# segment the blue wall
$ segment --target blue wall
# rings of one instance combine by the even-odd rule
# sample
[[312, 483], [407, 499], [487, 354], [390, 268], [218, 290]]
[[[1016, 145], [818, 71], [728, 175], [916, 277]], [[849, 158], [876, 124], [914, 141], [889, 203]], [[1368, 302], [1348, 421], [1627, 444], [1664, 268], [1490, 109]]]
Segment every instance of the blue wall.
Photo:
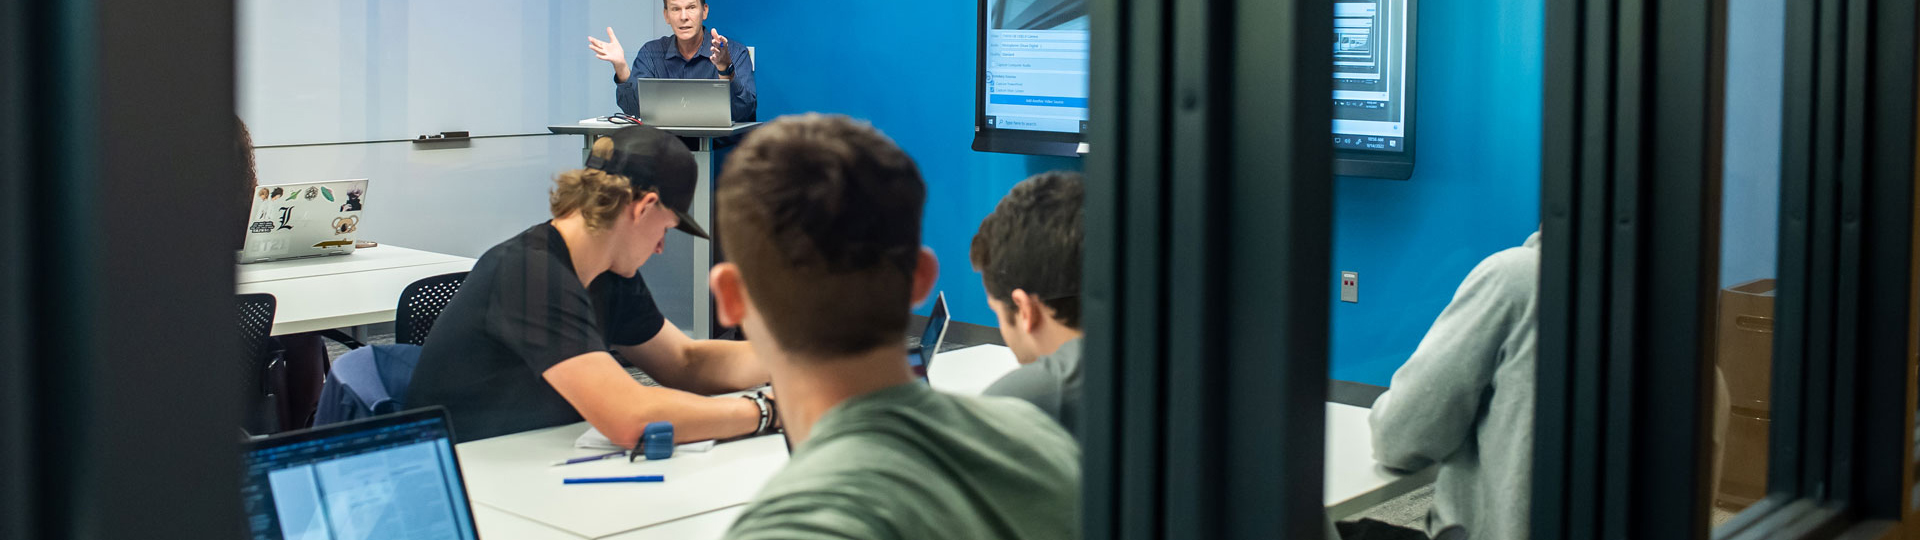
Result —
[[1780, 192], [1780, 157], [1784, 82], [1785, 0], [1751, 0], [1728, 3], [1726, 87], [1724, 148], [1721, 283], [1722, 288], [1777, 275]]
[[[1525, 0], [1419, 0], [1417, 54], [1416, 169], [1408, 182], [1346, 177], [1336, 180], [1334, 271], [1327, 277], [1332, 314], [1332, 378], [1383, 385], [1408, 357], [1470, 269], [1488, 254], [1519, 245], [1538, 227], [1543, 33], [1543, 3]], [[1337, 271], [1359, 271], [1359, 304], [1338, 302]]]
[[972, 151], [977, 4], [971, 1], [909, 2], [894, 0], [856, 0], [831, 4], [777, 0], [723, 1], [713, 3], [708, 24], [730, 38], [756, 48], [759, 117], [766, 121], [777, 115], [815, 111], [844, 114], [873, 122], [916, 160], [929, 188], [922, 239], [941, 259], [941, 273], [937, 290], [945, 291], [955, 319], [990, 326], [998, 325], [985, 300], [980, 278], [967, 260], [968, 247], [979, 223], [1014, 184], [1033, 174], [1054, 169], [1081, 170], [1080, 159], [980, 153]]
[[[1326, 279], [1333, 318], [1333, 373], [1336, 378], [1383, 385], [1412, 350], [1469, 269], [1488, 254], [1520, 244], [1538, 224], [1542, 7], [1524, 0], [1423, 0], [1420, 6], [1418, 164], [1410, 182], [1341, 177], [1336, 183], [1335, 269], [1361, 272], [1361, 304], [1339, 304], [1334, 272]], [[916, 158], [930, 186], [924, 239], [943, 259], [940, 288], [947, 292], [959, 320], [994, 325], [978, 281], [964, 257], [976, 225], [1012, 185], [1030, 174], [1054, 168], [1080, 169], [1080, 160], [976, 153], [971, 151], [976, 3], [963, 1], [915, 2], [861, 0], [833, 5], [757, 0], [715, 3], [709, 25], [758, 49], [761, 117], [805, 111], [836, 112], [870, 120]]]

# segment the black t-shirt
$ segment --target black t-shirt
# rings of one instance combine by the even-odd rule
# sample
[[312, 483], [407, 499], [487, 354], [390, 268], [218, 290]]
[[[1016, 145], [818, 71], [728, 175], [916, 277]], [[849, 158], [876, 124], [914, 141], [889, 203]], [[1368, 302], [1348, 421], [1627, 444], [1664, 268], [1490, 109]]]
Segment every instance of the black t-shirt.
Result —
[[457, 440], [467, 441], [581, 421], [582, 417], [543, 377], [544, 371], [561, 362], [583, 354], [608, 350], [613, 346], [639, 345], [655, 337], [665, 322], [640, 274], [628, 279], [610, 272], [601, 274], [586, 288], [581, 286], [562, 235], [548, 223], [541, 223], [487, 251], [435, 322], [413, 377], [408, 402], [417, 406], [442, 405], [450, 411]]

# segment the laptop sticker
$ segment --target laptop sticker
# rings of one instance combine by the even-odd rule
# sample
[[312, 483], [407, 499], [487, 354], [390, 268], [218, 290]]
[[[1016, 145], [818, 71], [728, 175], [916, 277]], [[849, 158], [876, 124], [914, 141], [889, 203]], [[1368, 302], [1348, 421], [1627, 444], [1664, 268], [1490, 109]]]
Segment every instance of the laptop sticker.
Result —
[[354, 242], [350, 240], [335, 240], [333, 241], [325, 241], [314, 244], [313, 247], [317, 248], [338, 247], [352, 245]]
[[258, 199], [263, 201], [268, 199], [270, 195], [268, 188], [263, 187], [259, 189], [257, 196]]
[[279, 226], [277, 230], [285, 230], [294, 228], [289, 223], [293, 207], [280, 207], [279, 209], [280, 215], [279, 220]]
[[335, 199], [330, 189], [322, 185], [320, 188], [322, 196], [330, 202], [334, 202]]
[[[277, 199], [282, 196], [284, 192], [283, 188], [275, 187], [270, 194], [270, 198]], [[266, 188], [262, 188], [263, 190]]]
[[346, 212], [355, 211], [359, 211], [363, 208], [361, 198], [364, 192], [358, 188], [348, 191], [346, 195], [347, 199], [346, 203], [341, 206], [340, 211]]
[[249, 229], [249, 233], [268, 233], [275, 230], [275, 224], [271, 221], [255, 221], [250, 224]]
[[348, 234], [357, 230], [357, 225], [358, 215], [351, 216], [337, 217], [332, 221], [332, 227], [334, 234], [339, 235]]
[[319, 196], [319, 191], [318, 187], [309, 187], [305, 192], [304, 198], [309, 201], [315, 200]]

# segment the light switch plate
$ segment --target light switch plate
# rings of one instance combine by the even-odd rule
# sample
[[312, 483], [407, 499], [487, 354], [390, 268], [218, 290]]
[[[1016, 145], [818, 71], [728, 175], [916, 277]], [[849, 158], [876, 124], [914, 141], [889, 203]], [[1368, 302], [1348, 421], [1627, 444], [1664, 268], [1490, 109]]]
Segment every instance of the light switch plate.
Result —
[[1358, 273], [1351, 271], [1341, 271], [1340, 294], [1341, 301], [1351, 303], [1358, 303], [1357, 285], [1358, 279]]

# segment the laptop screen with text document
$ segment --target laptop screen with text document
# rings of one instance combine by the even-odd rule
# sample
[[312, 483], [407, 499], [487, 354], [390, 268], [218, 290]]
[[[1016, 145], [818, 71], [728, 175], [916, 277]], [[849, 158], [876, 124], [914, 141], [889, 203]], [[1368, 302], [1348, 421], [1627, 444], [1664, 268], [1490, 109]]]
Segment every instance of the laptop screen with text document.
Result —
[[249, 538], [257, 540], [381, 540], [386, 539], [475, 540], [477, 536], [444, 409], [428, 408], [244, 442], [242, 496]]

